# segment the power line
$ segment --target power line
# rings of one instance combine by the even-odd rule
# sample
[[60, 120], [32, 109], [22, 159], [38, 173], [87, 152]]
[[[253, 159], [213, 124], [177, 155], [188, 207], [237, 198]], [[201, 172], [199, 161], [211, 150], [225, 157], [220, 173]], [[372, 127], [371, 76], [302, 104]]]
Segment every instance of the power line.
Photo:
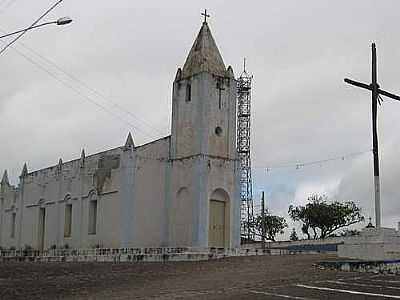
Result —
[[[106, 101], [111, 103], [115, 107], [150, 129], [158, 135], [163, 135], [164, 133], [153, 126], [151, 124], [140, 118], [122, 106], [114, 101], [113, 101], [108, 98], [103, 94], [97, 90], [91, 87], [87, 84], [78, 78], [74, 75], [66, 71], [61, 67], [54, 62], [37, 52], [33, 49], [24, 44], [25, 43], [20, 42], [20, 45], [27, 50], [31, 52], [35, 55], [70, 79], [72, 81], [79, 84], [81, 88], [85, 88], [90, 92]], [[58, 75], [53, 73], [54, 76]], [[0, 30], [3, 31], [5, 30]]]
[[296, 162], [288, 163], [272, 166], [258, 166], [254, 168], [257, 168], [266, 169], [267, 172], [277, 169], [291, 168], [295, 168], [296, 170], [300, 169], [304, 167], [315, 165], [320, 165], [325, 164], [329, 162], [341, 160], [345, 160], [353, 157], [372, 152], [372, 149], [371, 149], [363, 151], [349, 153], [342, 155], [338, 156], [319, 160], [303, 162]]
[[[163, 134], [163, 133], [142, 119], [132, 113], [117, 103], [109, 99], [101, 93], [96, 90], [75, 76], [68, 72], [64, 70], [59, 66], [52, 61], [43, 56], [32, 49], [22, 44], [22, 46], [30, 51], [36, 55], [56, 69], [74, 81], [80, 84], [80, 86], [85, 88], [92, 93], [105, 100], [113, 104], [117, 108], [124, 113], [129, 115], [146, 126], [151, 129], [158, 134]], [[116, 114], [87, 96], [82, 94], [79, 90], [57, 77], [57, 74], [48, 70], [34, 61], [26, 55], [14, 48], [16, 51], [26, 59], [41, 69], [61, 83], [74, 91], [82, 97], [111, 114], [116, 116]], [[3, 48], [0, 52], [0, 54], [2, 53], [22, 36], [30, 28], [39, 22], [43, 18], [52, 10], [64, 0], [59, 0], [49, 9], [32, 24], [28, 29], [24, 31]], [[125, 120], [129, 125], [143, 132], [140, 128]], [[7, 4], [9, 5], [16, 0], [12, 0]], [[4, 4], [6, 0], [0, 4]], [[118, 116], [119, 120], [121, 118]]]
[[111, 103], [121, 111], [125, 113], [143, 124], [158, 134], [163, 135], [164, 133], [151, 125], [151, 124], [135, 115], [124, 107], [114, 101], [110, 99], [100, 92], [78, 78], [74, 75], [72, 73], [68, 72], [51, 60], [45, 57], [33, 49], [29, 47], [25, 44], [21, 42], [20, 45], [40, 58], [56, 69], [63, 74], [83, 87], [104, 100]]
[[[73, 82], [79, 84], [81, 88], [83, 87], [95, 95], [111, 103], [121, 111], [132, 117], [143, 124], [149, 128], [158, 135], [163, 135], [163, 133], [142, 119], [133, 114], [117, 103], [109, 99], [101, 93], [96, 90], [75, 76], [68, 72], [64, 70], [54, 62], [40, 54], [28, 46], [21, 42], [20, 45], [24, 48], [29, 51], [60, 72]], [[63, 80], [57, 77], [58, 74], [50, 71], [43, 66], [36, 62], [31, 58], [14, 47], [10, 47], [13, 49], [20, 55], [36, 66], [38, 67], [57, 80], [67, 87], [71, 89], [87, 100], [93, 103], [93, 98], [89, 100], [87, 96], [82, 94], [79, 90], [69, 84], [65, 83], [65, 79]], [[147, 136], [153, 138], [153, 134], [141, 129], [136, 125], [134, 125], [128, 121], [124, 120], [127, 123], [132, 127], [139, 130]], [[112, 112], [107, 108], [102, 105], [102, 109], [115, 116], [116, 114]], [[99, 106], [98, 102], [93, 104]], [[119, 120], [121, 118], [118, 116]], [[4, 30], [0, 30], [4, 32]]]
[[48, 10], [37, 19], [24, 31], [16, 37], [10, 42], [1, 50], [0, 51], [0, 55], [9, 47], [25, 34], [29, 29], [35, 25], [49, 13], [58, 5], [64, 0], [58, 0], [55, 4], [51, 6]]
[[28, 56], [23, 53], [19, 50], [14, 47], [13, 48], [16, 52], [27, 60], [34, 65], [39, 68], [57, 81], [73, 91], [87, 101], [95, 105], [106, 112], [113, 116], [114, 118], [127, 124], [131, 127], [137, 130], [147, 137], [154, 138], [153, 136], [148, 134], [147, 132], [128, 121], [122, 118], [117, 114], [103, 105], [97, 102], [90, 97], [84, 94], [72, 85], [62, 80], [55, 75], [55, 74], [48, 70], [43, 66], [36, 62]]

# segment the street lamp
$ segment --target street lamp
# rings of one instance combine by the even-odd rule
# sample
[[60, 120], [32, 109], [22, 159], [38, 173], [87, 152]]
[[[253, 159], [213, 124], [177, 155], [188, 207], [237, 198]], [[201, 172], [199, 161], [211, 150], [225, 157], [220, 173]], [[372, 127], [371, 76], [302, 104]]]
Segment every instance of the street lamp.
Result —
[[7, 34], [0, 36], [0, 39], [13, 35], [33, 29], [47, 25], [51, 24], [62, 25], [66, 25], [72, 22], [72, 19], [68, 17], [62, 17], [55, 21], [48, 22], [36, 25], [20, 30]]
[[56, 22], [57, 25], [64, 25], [68, 24], [72, 22], [72, 19], [69, 17], [61, 17], [63, 18], [59, 18]]

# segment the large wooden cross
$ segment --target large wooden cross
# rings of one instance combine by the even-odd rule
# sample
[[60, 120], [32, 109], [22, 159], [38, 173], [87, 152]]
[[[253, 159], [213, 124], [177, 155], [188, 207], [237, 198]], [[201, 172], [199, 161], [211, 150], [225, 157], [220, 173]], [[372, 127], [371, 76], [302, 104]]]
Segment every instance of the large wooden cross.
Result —
[[372, 119], [373, 127], [372, 125], [373, 135], [373, 145], [374, 179], [375, 201], [375, 219], [377, 228], [381, 227], [381, 218], [380, 195], [379, 162], [378, 142], [377, 125], [377, 108], [378, 102], [380, 106], [382, 99], [380, 95], [388, 97], [392, 99], [400, 101], [400, 97], [383, 90], [382, 90], [377, 82], [377, 70], [376, 47], [374, 42], [372, 45], [372, 83], [369, 85], [349, 79], [344, 79], [345, 82], [352, 85], [366, 89], [372, 92]]

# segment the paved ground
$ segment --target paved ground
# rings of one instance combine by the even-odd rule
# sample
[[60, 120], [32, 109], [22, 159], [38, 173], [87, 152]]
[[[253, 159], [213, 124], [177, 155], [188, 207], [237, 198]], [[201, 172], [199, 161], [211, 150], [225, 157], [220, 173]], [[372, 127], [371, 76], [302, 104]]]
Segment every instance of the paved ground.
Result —
[[238, 257], [214, 261], [198, 262], [122, 264], [98, 263], [0, 263], [0, 299], [282, 299], [400, 299], [400, 276], [390, 276], [356, 273], [349, 273], [318, 269], [314, 265], [317, 261], [335, 258], [319, 255], [290, 255], [286, 256]]

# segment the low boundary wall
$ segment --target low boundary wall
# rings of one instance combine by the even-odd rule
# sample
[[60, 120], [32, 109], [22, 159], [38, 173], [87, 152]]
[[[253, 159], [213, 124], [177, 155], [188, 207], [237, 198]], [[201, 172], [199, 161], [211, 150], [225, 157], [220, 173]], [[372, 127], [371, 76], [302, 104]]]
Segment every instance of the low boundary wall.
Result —
[[52, 249], [43, 251], [29, 250], [12, 250], [0, 251], [0, 262], [111, 262], [115, 263], [124, 262], [149, 262], [200, 261], [238, 256], [275, 255], [306, 254], [314, 254], [319, 252], [311, 251], [293, 251], [286, 249], [264, 249], [266, 250], [251, 248], [244, 249], [210, 248], [123, 248], [119, 249], [99, 248], [97, 249]]
[[400, 275], [400, 260], [393, 260], [371, 261], [348, 260], [346, 261], [324, 261], [318, 263], [319, 267], [324, 268], [337, 270], [351, 272], [364, 272], [388, 274], [393, 274]]
[[[276, 249], [287, 250], [291, 252], [308, 252], [331, 253], [336, 253], [338, 250], [338, 246], [342, 244], [347, 240], [353, 237], [334, 237], [332, 238], [321, 239], [313, 240], [314, 239], [309, 240], [287, 241], [266, 242], [265, 249]], [[261, 249], [261, 242], [252, 243], [243, 245], [242, 248], [255, 249]]]

